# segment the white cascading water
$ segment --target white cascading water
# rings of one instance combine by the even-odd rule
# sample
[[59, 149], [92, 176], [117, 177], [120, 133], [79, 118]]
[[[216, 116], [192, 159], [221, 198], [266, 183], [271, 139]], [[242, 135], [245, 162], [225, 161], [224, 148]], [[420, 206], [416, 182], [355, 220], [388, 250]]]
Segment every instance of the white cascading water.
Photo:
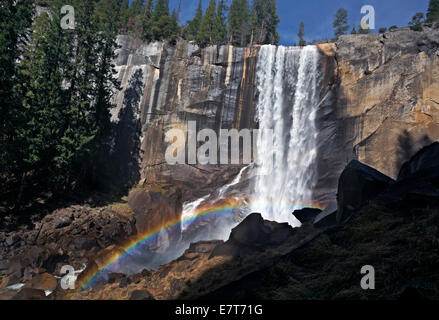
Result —
[[[316, 143], [317, 133], [315, 123], [316, 110], [319, 102], [317, 90], [319, 77], [318, 70], [319, 52], [315, 46], [308, 46], [303, 48], [291, 47], [279, 47], [267, 45], [262, 47], [259, 54], [256, 73], [259, 96], [257, 107], [257, 117], [260, 127], [257, 143], [257, 174], [251, 207], [252, 211], [261, 213], [265, 219], [280, 222], [286, 222], [295, 227], [301, 224], [292, 214], [294, 210], [312, 204], [312, 191], [315, 186], [316, 174]], [[266, 134], [271, 130], [272, 134]]]

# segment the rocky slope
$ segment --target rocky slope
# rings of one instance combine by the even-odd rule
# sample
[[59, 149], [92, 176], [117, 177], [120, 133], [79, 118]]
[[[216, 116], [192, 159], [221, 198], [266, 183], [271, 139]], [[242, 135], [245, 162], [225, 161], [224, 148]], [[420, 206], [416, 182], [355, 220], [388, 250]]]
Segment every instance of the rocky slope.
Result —
[[[287, 225], [264, 221], [259, 214], [252, 214], [233, 230], [228, 241], [212, 241], [193, 244], [180, 258], [151, 272], [146, 270], [138, 274], [129, 276], [114, 273], [94, 287], [83, 290], [68, 291], [56, 289], [50, 299], [129, 299], [133, 300], [170, 299], [348, 299], [439, 299], [437, 268], [439, 264], [439, 165], [438, 157], [439, 142], [419, 151], [404, 167], [396, 180], [386, 177], [369, 166], [354, 161], [344, 171], [340, 178], [338, 193], [343, 196], [339, 198], [338, 210], [322, 212], [314, 209], [304, 209], [293, 213], [303, 223], [302, 227], [294, 229]], [[363, 276], [360, 272], [363, 266], [373, 266], [376, 273], [375, 290], [363, 290], [359, 284]], [[357, 208], [349, 212], [345, 210], [340, 223], [336, 221], [337, 212], [345, 207]], [[46, 275], [40, 275], [36, 280], [32, 279], [33, 286], [38, 287]], [[372, 194], [368, 191], [373, 186], [381, 186], [381, 191]], [[36, 294], [37, 290], [14, 295], [17, 300], [25, 294]], [[353, 178], [357, 184], [352, 185]], [[51, 284], [45, 281], [46, 287]]]

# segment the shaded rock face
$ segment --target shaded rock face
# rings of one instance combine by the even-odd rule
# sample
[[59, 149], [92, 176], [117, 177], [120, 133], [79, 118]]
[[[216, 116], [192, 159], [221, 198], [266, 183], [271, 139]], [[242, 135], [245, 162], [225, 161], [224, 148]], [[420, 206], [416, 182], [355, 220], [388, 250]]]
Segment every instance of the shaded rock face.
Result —
[[284, 242], [284, 241], [295, 233], [294, 229], [290, 227], [287, 223], [281, 224], [264, 220], [259, 213], [253, 213], [246, 218], [242, 223], [232, 230], [229, 240], [223, 244], [218, 245], [214, 250], [211, 257], [226, 255], [238, 257], [253, 253], [254, 251], [267, 249], [265, 247], [278, 245]]
[[182, 199], [182, 192], [178, 187], [171, 190], [167, 190], [165, 194], [155, 191], [143, 189], [134, 189], [129, 193], [128, 202], [135, 214], [136, 220], [136, 228], [138, 233], [142, 234], [156, 230], [164, 230], [161, 235], [153, 242], [149, 243], [150, 249], [156, 250], [165, 251], [171, 247], [175, 247], [181, 235], [181, 230], [171, 230], [174, 232], [167, 232], [165, 229], [169, 227], [169, 223], [179, 221], [181, 217], [183, 204]]
[[437, 55], [439, 42], [439, 24], [429, 26], [425, 25], [424, 32], [416, 32], [406, 28], [378, 35], [342, 36], [337, 44], [338, 79], [339, 83], [336, 94], [337, 139], [343, 148], [342, 153], [345, 163], [355, 159], [373, 167], [392, 178], [396, 178], [402, 164], [423, 147], [439, 139], [439, 56]]
[[[118, 36], [118, 42], [121, 46], [116, 63], [116, 67], [122, 88], [115, 99], [116, 106], [112, 112], [112, 119], [126, 136], [135, 137], [141, 142], [140, 175], [140, 184], [159, 181], [190, 181], [194, 168], [186, 165], [167, 167], [165, 159], [165, 152], [168, 146], [165, 142], [165, 133], [173, 128], [187, 131], [187, 121], [195, 121], [198, 129], [213, 129], [218, 133], [221, 128], [252, 129], [256, 127], [254, 120], [254, 88], [255, 66], [258, 48], [235, 48], [230, 46], [212, 47], [201, 50], [196, 46], [182, 40], [174, 46], [159, 42], [145, 44], [126, 36]], [[125, 160], [129, 150], [116, 150], [121, 166], [126, 166]], [[132, 109], [127, 124], [124, 118], [127, 109]], [[140, 130], [134, 125], [137, 120]], [[129, 127], [130, 135], [125, 129]]]
[[439, 165], [438, 161], [439, 157], [439, 143], [437, 142], [433, 144], [424, 148], [420, 151], [412, 158], [403, 165], [398, 176], [398, 180], [400, 180], [408, 177], [411, 175], [422, 172], [422, 171], [427, 170], [433, 171]]
[[339, 182], [338, 193], [338, 200], [337, 221], [340, 222], [344, 221], [352, 213], [369, 200], [373, 198], [385, 190], [393, 181], [393, 180], [374, 169], [355, 160], [350, 162], [341, 175]]

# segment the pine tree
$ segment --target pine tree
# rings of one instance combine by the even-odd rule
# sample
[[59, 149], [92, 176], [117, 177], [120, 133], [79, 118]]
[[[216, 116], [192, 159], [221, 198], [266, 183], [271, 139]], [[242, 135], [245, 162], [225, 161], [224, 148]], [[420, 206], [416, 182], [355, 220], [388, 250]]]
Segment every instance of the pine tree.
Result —
[[430, 0], [429, 5], [427, 12], [427, 17], [428, 21], [432, 21], [439, 20], [439, 0]]
[[253, 42], [260, 44], [277, 44], [280, 39], [277, 31], [278, 25], [280, 21], [276, 11], [277, 9], [276, 0], [254, 0], [252, 8], [252, 36]]
[[348, 21], [348, 14], [346, 9], [342, 8], [338, 9], [334, 17], [333, 27], [335, 28], [334, 33], [337, 38], [342, 35], [344, 35], [349, 28], [349, 25], [347, 25]]
[[196, 40], [197, 36], [203, 17], [202, 1], [200, 0], [199, 4], [194, 17], [191, 21], [188, 22], [185, 34], [186, 39], [191, 41]]
[[133, 0], [130, 7], [130, 15], [133, 17], [135, 17], [143, 14], [144, 12], [144, 4], [145, 0]]
[[302, 23], [301, 21], [298, 34], [299, 42], [299, 46], [306, 46], [306, 41], [304, 39], [305, 32], [304, 34], [305, 25], [303, 21]]
[[354, 25], [351, 32], [351, 34], [357, 34], [357, 31]]
[[145, 40], [150, 41], [153, 39], [152, 28], [152, 24], [154, 5], [154, 0], [148, 0], [144, 8], [144, 11], [141, 19], [142, 27], [142, 38]]
[[22, 147], [17, 143], [17, 135], [21, 130], [21, 124], [19, 121], [21, 102], [22, 97], [16, 88], [20, 83], [19, 76], [19, 64], [17, 63], [23, 55], [23, 48], [28, 39], [28, 29], [31, 25], [34, 8], [32, 0], [6, 0], [1, 2], [0, 7], [0, 115], [0, 181], [3, 187], [8, 181], [16, 179], [18, 184], [23, 177], [22, 172], [18, 166], [22, 159], [20, 152]]
[[248, 1], [246, 0], [232, 0], [229, 12], [229, 21], [230, 42], [231, 44], [243, 47], [248, 44], [249, 28], [249, 21], [250, 17]]
[[370, 34], [371, 32], [372, 31], [368, 28], [369, 29], [363, 29], [361, 25], [361, 23], [358, 28], [358, 34]]
[[178, 22], [175, 17], [172, 17], [169, 12], [169, 0], [158, 0], [155, 6], [154, 11], [152, 17], [152, 28], [151, 28], [153, 40], [167, 40], [174, 44], [178, 40], [179, 30]]
[[424, 20], [424, 13], [418, 12], [413, 16], [411, 21], [409, 23], [410, 26], [417, 26], [421, 24]]
[[209, 6], [206, 10], [204, 17], [202, 19], [198, 33], [196, 39], [198, 44], [203, 47], [205, 46], [214, 44], [214, 39], [216, 31], [216, 25], [215, 27], [216, 19], [216, 0], [210, 0]]
[[123, 0], [121, 4], [120, 13], [120, 25], [119, 27], [121, 31], [127, 31], [128, 25], [128, 23], [130, 16], [129, 0]]
[[226, 12], [228, 9], [226, 5], [225, 0], [220, 0], [218, 4], [216, 15], [215, 27], [216, 29], [214, 35], [214, 43], [220, 45], [224, 45], [227, 41], [227, 31]]

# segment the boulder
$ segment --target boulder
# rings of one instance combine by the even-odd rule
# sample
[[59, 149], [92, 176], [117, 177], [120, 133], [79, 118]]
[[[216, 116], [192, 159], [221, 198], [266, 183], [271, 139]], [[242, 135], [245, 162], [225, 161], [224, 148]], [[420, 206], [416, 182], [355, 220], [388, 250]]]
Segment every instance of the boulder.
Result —
[[337, 210], [337, 204], [334, 203], [326, 208], [326, 209], [316, 216], [316, 217], [313, 222], [314, 226], [318, 228], [322, 228], [331, 226], [336, 224], [337, 222], [336, 218]]
[[[166, 227], [169, 221], [178, 221], [181, 217], [183, 208], [182, 195], [182, 191], [177, 188], [170, 190], [165, 194], [159, 191], [154, 191], [143, 188], [137, 188], [130, 191], [128, 198], [128, 203], [134, 212], [136, 220], [136, 229], [140, 235], [141, 234]], [[159, 250], [163, 251], [171, 247], [175, 243], [179, 241], [181, 234], [178, 229], [176, 232], [167, 232], [166, 237], [158, 237], [156, 241], [151, 241], [149, 244], [151, 250]]]
[[347, 219], [356, 210], [385, 190], [394, 180], [387, 176], [372, 168], [357, 161], [353, 160], [348, 165], [343, 172], [339, 180], [337, 201], [338, 199], [337, 222], [339, 223]]
[[55, 219], [54, 226], [57, 229], [63, 228], [69, 226], [73, 221], [73, 220], [71, 216], [60, 216]]
[[424, 148], [417, 153], [408, 161], [402, 165], [397, 181], [408, 178], [409, 176], [429, 170], [437, 169], [439, 166], [439, 142], [436, 142]]
[[131, 295], [130, 300], [155, 300], [154, 298], [148, 290], [134, 290]]
[[312, 208], [302, 208], [304, 209], [296, 210], [292, 213], [296, 218], [298, 220], [303, 224], [309, 221], [313, 221], [322, 211], [323, 210]]
[[14, 300], [48, 300], [43, 290], [30, 288], [23, 288], [11, 299]]
[[6, 244], [9, 246], [11, 246], [20, 241], [21, 241], [21, 239], [19, 235], [15, 234], [14, 234], [10, 236], [6, 239]]
[[58, 284], [56, 278], [52, 275], [48, 273], [43, 273], [38, 275], [37, 275], [29, 282], [31, 283], [26, 284], [26, 288], [39, 289], [39, 290], [48, 291], [54, 291], [56, 288]]
[[211, 257], [224, 255], [241, 256], [249, 254], [254, 251], [261, 251], [270, 246], [280, 245], [297, 231], [286, 223], [278, 223], [264, 220], [260, 213], [252, 213], [240, 224], [232, 230], [230, 237], [228, 241], [215, 247], [212, 253]]

